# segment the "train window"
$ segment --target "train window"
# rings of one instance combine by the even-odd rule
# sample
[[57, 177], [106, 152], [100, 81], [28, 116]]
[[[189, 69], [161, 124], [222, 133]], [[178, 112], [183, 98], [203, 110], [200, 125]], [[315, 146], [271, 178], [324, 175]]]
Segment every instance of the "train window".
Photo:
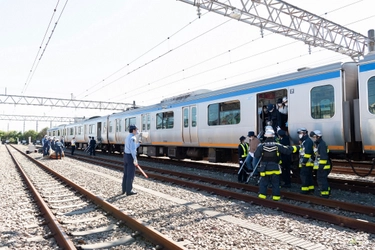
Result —
[[143, 115], [142, 116], [142, 130], [150, 130], [150, 114], [145, 114]]
[[192, 123], [192, 127], [196, 127], [197, 125], [197, 121], [196, 123], [197, 119], [197, 109], [196, 107], [192, 107], [192, 118], [191, 116]]
[[112, 133], [112, 121], [109, 121], [109, 133]]
[[333, 117], [335, 112], [334, 97], [334, 89], [332, 85], [325, 85], [323, 86], [313, 87], [310, 93], [311, 107], [311, 117], [315, 119], [327, 119]]
[[121, 132], [121, 124], [122, 120], [120, 119], [116, 119], [116, 132]]
[[170, 129], [174, 127], [174, 113], [171, 111], [167, 112], [159, 113], [156, 114], [156, 129]]
[[104, 122], [103, 125], [103, 132], [105, 133], [107, 129], [106, 122]]
[[238, 124], [240, 121], [240, 102], [237, 100], [233, 101], [231, 101], [220, 103], [212, 104], [208, 106], [208, 125], [211, 126], [219, 125]]
[[371, 77], [368, 82], [368, 103], [369, 111], [370, 113], [375, 114], [375, 77]]
[[69, 134], [72, 135], [74, 135], [73, 130], [73, 128], [70, 128], [69, 130]]
[[129, 131], [129, 126], [132, 125], [136, 125], [136, 118], [134, 117], [130, 117], [132, 118], [126, 118], [125, 121], [125, 127], [126, 131]]
[[185, 107], [183, 115], [184, 123], [184, 127], [187, 128], [189, 124], [189, 116], [188, 112], [189, 114], [189, 110], [190, 109], [186, 108]]

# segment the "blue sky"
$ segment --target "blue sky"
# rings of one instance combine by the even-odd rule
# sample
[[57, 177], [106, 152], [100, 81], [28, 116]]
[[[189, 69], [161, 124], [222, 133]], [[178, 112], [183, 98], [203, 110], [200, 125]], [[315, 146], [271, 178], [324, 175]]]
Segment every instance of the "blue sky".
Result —
[[[155, 104], [164, 98], [199, 89], [216, 89], [292, 72], [301, 67], [314, 67], [341, 61], [351, 61], [348, 57], [320, 48], [313, 48], [310, 55], [307, 46], [290, 38], [265, 32], [263, 39], [258, 28], [212, 13], [202, 10], [202, 17], [198, 20], [196, 7], [174, 0], [117, 0], [107, 1], [91, 0], [69, 1], [62, 12], [66, 1], [54, 1], [0, 0], [0, 31], [2, 35], [0, 42], [0, 94], [65, 98], [132, 103], [134, 101], [139, 105]], [[365, 35], [369, 29], [375, 29], [375, 19], [371, 0], [324, 0], [304, 1], [291, 0], [287, 2]], [[1, 104], [0, 111], [4, 114], [89, 117], [95, 115], [104, 115], [112, 112], [106, 111], [19, 106]], [[0, 120], [0, 130], [23, 130], [23, 122], [11, 122]], [[25, 129], [36, 129], [36, 122], [27, 122]], [[57, 4], [56, 12], [49, 29], [47, 28]], [[39, 123], [39, 130], [50, 123]], [[52, 28], [58, 19], [57, 25], [51, 37]], [[45, 50], [40, 60], [40, 52]], [[35, 58], [38, 64], [33, 66]]]

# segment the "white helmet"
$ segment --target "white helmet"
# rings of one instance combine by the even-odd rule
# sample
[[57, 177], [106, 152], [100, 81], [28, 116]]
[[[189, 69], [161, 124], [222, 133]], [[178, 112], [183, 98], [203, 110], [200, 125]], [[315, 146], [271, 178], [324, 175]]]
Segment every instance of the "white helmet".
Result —
[[310, 133], [310, 137], [319, 136], [317, 137], [322, 137], [322, 134], [320, 130], [315, 130]]
[[265, 134], [263, 135], [268, 138], [269, 137], [274, 137], [274, 131], [272, 130], [266, 130]]

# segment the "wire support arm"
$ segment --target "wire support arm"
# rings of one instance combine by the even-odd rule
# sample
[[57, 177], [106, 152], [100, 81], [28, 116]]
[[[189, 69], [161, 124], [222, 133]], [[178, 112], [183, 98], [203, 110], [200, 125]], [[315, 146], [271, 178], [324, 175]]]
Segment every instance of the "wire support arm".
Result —
[[262, 29], [287, 36], [303, 42], [308, 45], [316, 47], [320, 47], [346, 55], [356, 60], [365, 55], [365, 51], [367, 46], [370, 41], [368, 37], [335, 23], [316, 15], [280, 0], [177, 0], [224, 16], [256, 26]]

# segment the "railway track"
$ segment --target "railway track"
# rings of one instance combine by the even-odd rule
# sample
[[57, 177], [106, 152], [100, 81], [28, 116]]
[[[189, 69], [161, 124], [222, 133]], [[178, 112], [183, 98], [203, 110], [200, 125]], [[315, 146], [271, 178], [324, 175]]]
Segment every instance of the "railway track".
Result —
[[[51, 231], [50, 235], [54, 237], [59, 246], [65, 249], [88, 249], [109, 248], [120, 245], [139, 244], [150, 248], [163, 249], [186, 249], [179, 244], [161, 234], [152, 228], [133, 218], [99, 196], [78, 185], [72, 181], [38, 161], [16, 148], [17, 152], [13, 154], [12, 150], [8, 150], [12, 157], [39, 206], [47, 224]], [[21, 157], [27, 157], [31, 164], [21, 166], [17, 159]]]
[[[362, 205], [312, 196], [301, 195], [296, 193], [282, 191], [283, 202], [276, 202], [268, 200], [264, 200], [257, 197], [258, 187], [251, 185], [237, 183], [205, 177], [200, 175], [163, 169], [142, 165], [142, 167], [147, 173], [150, 178], [172, 183], [182, 186], [196, 189], [223, 196], [229, 198], [235, 199], [275, 209], [305, 217], [327, 222], [345, 227], [361, 230], [370, 233], [375, 233], [375, 224], [373, 219], [375, 207]], [[103, 159], [90, 157], [83, 155], [73, 157], [76, 159], [82, 160], [90, 163], [117, 169], [123, 171], [122, 161], [116, 160], [112, 160], [107, 158]], [[332, 208], [339, 213], [324, 212], [316, 206], [328, 207]], [[339, 215], [343, 210], [353, 212], [348, 216]], [[240, 188], [241, 192], [237, 192]]]

